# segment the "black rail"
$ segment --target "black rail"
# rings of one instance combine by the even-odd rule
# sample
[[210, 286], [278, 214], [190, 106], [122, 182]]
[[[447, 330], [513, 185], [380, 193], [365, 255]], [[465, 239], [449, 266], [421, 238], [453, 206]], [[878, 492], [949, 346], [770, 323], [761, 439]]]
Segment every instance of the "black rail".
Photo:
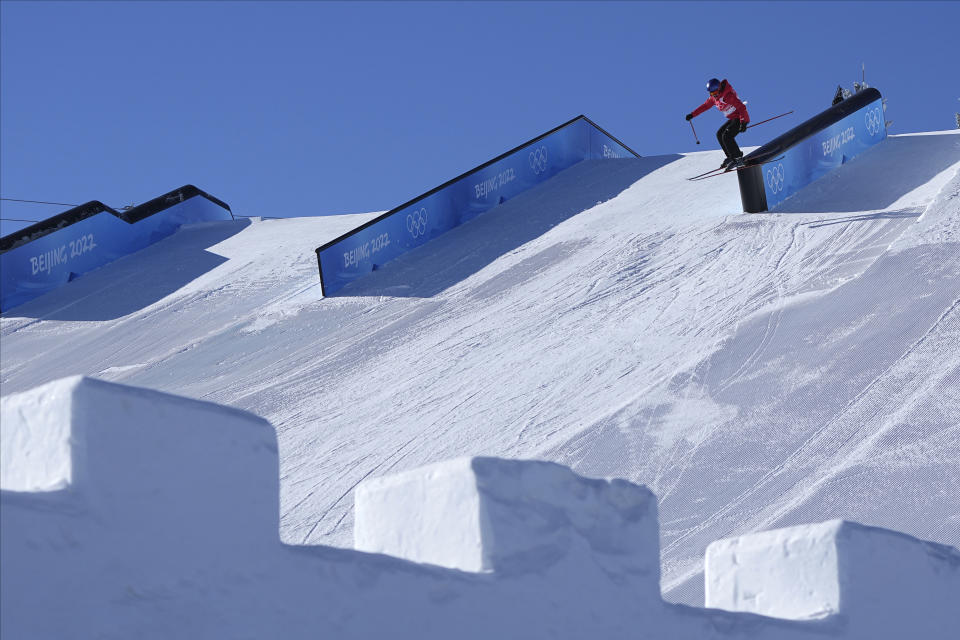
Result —
[[781, 155], [788, 149], [808, 137], [828, 127], [868, 104], [882, 97], [879, 91], [874, 88], [868, 88], [827, 109], [760, 147], [744, 157], [744, 163], [748, 165], [761, 163]]

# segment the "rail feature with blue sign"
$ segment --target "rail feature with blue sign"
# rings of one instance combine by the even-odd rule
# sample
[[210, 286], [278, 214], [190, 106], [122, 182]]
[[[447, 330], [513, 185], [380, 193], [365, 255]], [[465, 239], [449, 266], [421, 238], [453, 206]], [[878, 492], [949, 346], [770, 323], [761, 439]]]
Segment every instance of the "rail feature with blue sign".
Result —
[[470, 220], [484, 212], [584, 160], [608, 158], [632, 158], [640, 156], [587, 118], [582, 115], [501, 155], [386, 213], [358, 228], [316, 249], [323, 294], [330, 295], [393, 259]]
[[86, 204], [0, 239], [0, 308], [4, 312], [63, 285], [76, 277], [144, 248], [172, 234], [183, 224], [234, 219], [228, 205], [192, 186], [188, 185], [124, 212], [116, 211], [96, 201]]
[[881, 100], [872, 103], [812, 136], [786, 151], [784, 157], [780, 160], [763, 165], [764, 184], [768, 210], [772, 210], [783, 201], [804, 187], [886, 138]]
[[744, 160], [747, 164], [762, 163], [739, 172], [740, 187], [745, 212], [751, 213], [772, 210], [793, 194], [887, 138], [882, 97], [876, 89], [870, 88], [834, 106], [747, 155]]

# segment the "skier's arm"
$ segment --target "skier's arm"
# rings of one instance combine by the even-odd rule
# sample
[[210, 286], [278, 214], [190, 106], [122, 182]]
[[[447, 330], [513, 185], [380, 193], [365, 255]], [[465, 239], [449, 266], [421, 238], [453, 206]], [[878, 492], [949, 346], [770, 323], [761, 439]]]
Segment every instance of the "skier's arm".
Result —
[[712, 98], [708, 98], [706, 101], [692, 112], [692, 116], [695, 117], [699, 115], [709, 109], [714, 103]]

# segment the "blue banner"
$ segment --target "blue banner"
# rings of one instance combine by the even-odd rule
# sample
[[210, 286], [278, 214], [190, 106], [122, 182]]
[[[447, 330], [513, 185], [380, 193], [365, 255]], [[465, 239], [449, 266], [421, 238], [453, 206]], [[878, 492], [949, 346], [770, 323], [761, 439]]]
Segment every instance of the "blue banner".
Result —
[[148, 246], [172, 234], [183, 224], [207, 221], [234, 219], [229, 210], [202, 196], [196, 196], [182, 201], [132, 224], [124, 221], [108, 211], [101, 212], [0, 254], [0, 309], [6, 311], [50, 291], [83, 274]]
[[779, 204], [798, 191], [886, 138], [886, 132], [882, 104], [882, 99], [878, 98], [833, 124], [804, 139], [787, 150], [781, 159], [762, 165], [767, 209], [772, 211]]
[[586, 159], [639, 157], [635, 153], [582, 115], [573, 120], [393, 210], [316, 250], [323, 294], [331, 295], [350, 282], [367, 274], [391, 260], [472, 219], [478, 215]]

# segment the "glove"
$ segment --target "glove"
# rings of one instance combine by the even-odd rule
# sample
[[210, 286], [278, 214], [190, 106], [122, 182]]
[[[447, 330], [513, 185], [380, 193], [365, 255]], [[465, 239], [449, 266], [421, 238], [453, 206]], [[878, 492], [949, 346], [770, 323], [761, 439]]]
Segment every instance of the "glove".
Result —
[[741, 120], [740, 122], [740, 126], [739, 131], [741, 133], [745, 132], [748, 127], [749, 122]]
[[692, 113], [688, 113], [685, 117], [686, 120], [688, 121], [692, 120], [693, 116], [693, 114]]

